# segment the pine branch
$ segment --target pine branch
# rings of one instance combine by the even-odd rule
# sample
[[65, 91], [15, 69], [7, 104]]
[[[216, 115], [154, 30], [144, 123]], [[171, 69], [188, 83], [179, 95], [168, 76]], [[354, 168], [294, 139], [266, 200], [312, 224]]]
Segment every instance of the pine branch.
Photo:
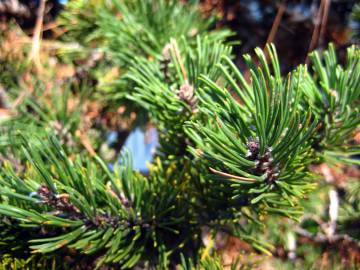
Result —
[[[41, 239], [35, 237], [29, 241], [33, 253], [50, 253], [65, 247], [72, 248], [83, 254], [101, 254], [102, 256], [97, 263], [99, 266], [105, 263], [117, 263], [125, 268], [132, 267], [142, 259], [152, 260], [159, 255], [157, 248], [164, 245], [168, 251], [175, 250], [187, 242], [188, 237], [192, 237], [190, 221], [184, 202], [179, 201], [177, 191], [163, 179], [154, 175], [151, 179], [147, 179], [132, 171], [128, 158], [124, 158], [124, 165], [115, 174], [108, 171], [105, 164], [97, 157], [97, 162], [89, 160], [82, 161], [79, 157], [74, 160], [68, 160], [58, 141], [51, 137], [48, 145], [38, 141], [38, 147], [24, 141], [23, 145], [24, 153], [31, 165], [23, 178], [18, 177], [10, 168], [3, 171], [4, 175], [1, 180], [2, 186], [0, 190], [1, 197], [0, 214], [19, 221], [20, 226], [35, 228], [43, 228], [44, 234]], [[149, 255], [147, 247], [153, 247], [154, 252]]]
[[[124, 100], [133, 102], [128, 109], [141, 107], [160, 130], [160, 146], [147, 178], [132, 170], [130, 155], [124, 154], [119, 166], [112, 171], [90, 146], [87, 133], [91, 126], [82, 127], [82, 102], [90, 96], [52, 89], [43, 96], [37, 89], [29, 95], [20, 95], [16, 118], [11, 118], [2, 128], [7, 134], [0, 137], [2, 169], [0, 173], [0, 241], [6, 248], [0, 255], [18, 250], [26, 257], [31, 252], [35, 254], [47, 254], [50, 261], [57, 254], [75, 253], [97, 263], [97, 268], [105, 264], [118, 268], [144, 267], [175, 268], [179, 262], [184, 269], [221, 269], [221, 258], [209, 256], [213, 248], [201, 245], [201, 229], [205, 227], [214, 233], [223, 232], [251, 243], [253, 248], [266, 254], [274, 253], [274, 247], [266, 242], [260, 232], [266, 225], [264, 218], [277, 213], [297, 220], [302, 213], [303, 200], [314, 187], [316, 179], [307, 166], [325, 160], [329, 162], [354, 162], [349, 157], [360, 150], [352, 139], [359, 126], [359, 50], [354, 46], [349, 48], [347, 63], [343, 66], [338, 63], [333, 46], [322, 54], [315, 52], [310, 55], [312, 71], [301, 64], [285, 77], [281, 75], [279, 60], [273, 45], [268, 45], [265, 52], [256, 48], [256, 61], [246, 54], [244, 58], [249, 68], [250, 80], [246, 79], [231, 60], [231, 46], [223, 44], [230, 31], [208, 30], [214, 18], [203, 19], [195, 4], [185, 4], [179, 1], [132, 1], [76, 0], [71, 2], [62, 17], [62, 27], [67, 31], [63, 38], [83, 45], [71, 51], [87, 55], [95, 51], [96, 61], [92, 57], [83, 63], [89, 71], [104, 74], [108, 65], [117, 69], [120, 79], [109, 87], [106, 97], [101, 93], [94, 96], [97, 102], [103, 101], [106, 107], [113, 105], [120, 106]], [[357, 224], [359, 208], [357, 186], [351, 185], [340, 205], [339, 219], [332, 214], [332, 221], [338, 225], [332, 236], [345, 239], [343, 232]], [[91, 154], [79, 151], [77, 135]], [[72, 109], [68, 108], [69, 100], [80, 100]], [[326, 242], [321, 234], [307, 236]], [[47, 134], [55, 133], [58, 139]], [[23, 133], [13, 132], [13, 127]], [[359, 236], [350, 234], [351, 239]], [[294, 245], [289, 245], [292, 253]]]
[[[221, 189], [231, 191], [233, 202], [242, 197], [248, 197], [252, 205], [256, 205], [265, 212], [279, 213], [293, 218], [300, 213], [294, 208], [298, 199], [302, 197], [312, 186], [305, 164], [311, 162], [311, 155], [310, 138], [316, 127], [316, 121], [311, 122], [311, 114], [302, 114], [300, 109], [301, 91], [299, 83], [305, 75], [303, 68], [299, 67], [284, 81], [280, 75], [278, 60], [276, 56], [276, 52], [272, 46], [268, 46], [267, 51], [271, 59], [272, 68], [274, 73], [270, 73], [270, 68], [265, 59], [265, 54], [259, 49], [255, 50], [262, 66], [256, 67], [248, 56], [244, 56], [250, 68], [252, 84], [247, 83], [235, 66], [228, 58], [223, 57], [224, 64], [218, 66], [226, 79], [225, 85], [231, 90], [222, 87], [207, 77], [202, 77], [204, 84], [200, 92], [200, 102], [205, 105], [200, 109], [203, 114], [208, 116], [205, 124], [199, 121], [194, 121], [188, 124], [188, 134], [196, 143], [196, 148], [192, 148], [191, 152], [210, 163], [212, 171], [216, 170], [216, 175], [209, 176], [214, 185], [223, 185]], [[244, 180], [240, 178], [254, 179], [255, 183]], [[236, 95], [235, 99], [232, 94]]]
[[314, 137], [313, 147], [318, 153], [320, 158], [325, 159], [329, 156], [337, 155], [345, 158], [358, 151], [358, 146], [351, 145], [357, 129], [360, 123], [359, 105], [360, 89], [360, 50], [354, 46], [348, 48], [347, 53], [347, 62], [344, 67], [338, 63], [335, 52], [334, 46], [330, 44], [329, 49], [321, 55], [317, 52], [310, 53], [312, 68], [314, 73], [305, 77], [303, 83], [301, 83], [302, 90], [307, 99], [303, 101], [305, 109], [311, 109], [317, 116], [319, 120], [318, 130]]

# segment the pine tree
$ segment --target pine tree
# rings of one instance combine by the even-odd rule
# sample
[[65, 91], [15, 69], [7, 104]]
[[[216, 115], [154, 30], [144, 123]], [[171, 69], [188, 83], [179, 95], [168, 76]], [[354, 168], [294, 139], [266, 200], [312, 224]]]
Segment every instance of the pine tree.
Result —
[[[213, 247], [204, 245], [202, 234], [206, 227], [212, 236], [220, 232], [245, 240], [257, 251], [267, 254], [275, 253], [274, 247], [261, 232], [273, 229], [273, 222], [287, 218], [287, 224], [296, 224], [303, 219], [304, 207], [309, 213], [308, 198], [321, 183], [311, 166], [324, 162], [333, 165], [359, 163], [351, 157], [359, 152], [359, 146], [353, 139], [359, 130], [360, 52], [357, 46], [348, 47], [345, 65], [338, 63], [333, 45], [323, 52], [311, 52], [309, 66], [300, 65], [283, 77], [275, 46], [269, 43], [264, 50], [256, 47], [254, 57], [244, 55], [250, 78], [233, 63], [232, 43], [226, 41], [230, 31], [208, 31], [212, 21], [201, 18], [195, 4], [185, 6], [177, 1], [90, 1], [73, 1], [62, 15], [61, 24], [68, 30], [63, 38], [64, 43], [78, 42], [77, 53], [91, 54], [95, 46], [106, 55], [104, 61], [121, 70], [118, 81], [104, 91], [102, 85], [89, 86], [95, 93], [81, 89], [76, 91], [64, 82], [62, 90], [52, 89], [45, 96], [40, 88], [24, 98], [16, 110], [16, 115], [2, 122], [0, 186], [0, 261], [3, 268], [25, 269], [38, 268], [81, 269], [80, 264], [90, 268], [123, 269], [138, 267], [149, 269], [223, 269], [221, 257], [210, 255]], [[132, 168], [131, 152], [122, 151], [120, 161], [111, 171], [98, 152], [99, 146], [95, 144], [96, 151], [88, 151], [80, 135], [99, 128], [96, 124], [84, 127], [84, 103], [95, 100], [109, 106], [131, 103], [130, 110], [141, 109], [158, 129], [161, 141], [147, 175], [143, 175]], [[358, 182], [354, 181], [348, 187], [340, 212], [339, 231], [353, 242], [360, 241], [357, 229], [359, 204]], [[24, 90], [11, 81], [8, 86], [15, 85], [10, 92], [15, 97]], [[100, 74], [106, 73], [108, 67], [94, 65], [90, 67]], [[9, 81], [8, 73], [0, 77], [2, 84]], [[69, 100], [77, 102], [73, 109], [68, 108]], [[92, 141], [102, 140], [100, 135], [91, 137]], [[288, 232], [292, 233], [293, 227], [289, 225]], [[239, 262], [233, 262], [234, 270]]]

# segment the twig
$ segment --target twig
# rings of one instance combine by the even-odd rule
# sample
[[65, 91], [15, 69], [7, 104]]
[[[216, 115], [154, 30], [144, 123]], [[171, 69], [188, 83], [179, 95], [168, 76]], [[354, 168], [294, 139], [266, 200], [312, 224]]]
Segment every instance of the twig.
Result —
[[331, 237], [327, 237], [325, 234], [319, 233], [313, 234], [306, 230], [300, 227], [295, 227], [295, 232], [299, 235], [303, 237], [308, 238], [317, 243], [334, 243], [345, 240], [353, 244], [354, 244], [360, 248], [360, 241], [345, 234], [335, 234]]
[[324, 0], [324, 9], [321, 23], [321, 27], [319, 37], [319, 45], [322, 46], [324, 45], [324, 36], [326, 31], [326, 27], [327, 23], [329, 10], [331, 2], [331, 0]]
[[324, 5], [326, 0], [321, 0], [321, 2], [317, 13], [314, 21], [314, 25], [315, 25], [312, 35], [310, 43], [306, 57], [305, 63], [308, 64], [309, 60], [308, 55], [317, 45], [318, 41], [320, 27], [321, 25], [321, 20], [324, 8]]
[[[41, 33], [42, 32], [54, 29], [58, 27], [58, 25], [56, 21], [51, 21], [53, 22], [50, 22], [46, 24], [45, 23], [41, 29]], [[25, 28], [24, 32], [28, 34], [31, 34], [32, 30], [31, 29], [27, 30]]]
[[327, 237], [323, 234], [319, 233], [315, 234], [313, 234], [306, 230], [300, 227], [296, 227], [295, 230], [296, 233], [303, 237], [308, 238], [315, 242], [319, 243], [323, 243], [328, 241]]
[[281, 20], [286, 9], [286, 4], [287, 0], [283, 0], [280, 4], [275, 18], [270, 31], [267, 39], [266, 44], [271, 43], [272, 43], [279, 27]]
[[40, 55], [39, 56], [41, 41], [42, 31], [43, 21], [45, 9], [45, 1], [47, 0], [40, 0], [39, 9], [38, 7], [36, 23], [34, 31], [33, 39], [33, 43], [31, 51], [29, 55], [29, 61], [33, 60], [38, 70], [41, 70]]
[[221, 172], [210, 167], [209, 166], [209, 170], [215, 174], [221, 176], [228, 178], [236, 179], [238, 180], [252, 182], [257, 182], [256, 179], [251, 178], [247, 178], [233, 175], [227, 173]]

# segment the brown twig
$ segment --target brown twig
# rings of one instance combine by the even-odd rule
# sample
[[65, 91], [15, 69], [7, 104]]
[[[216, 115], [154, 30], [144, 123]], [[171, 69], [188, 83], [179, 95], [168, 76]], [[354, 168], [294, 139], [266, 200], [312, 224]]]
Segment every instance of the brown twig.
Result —
[[286, 4], [287, 0], [283, 0], [280, 4], [275, 18], [270, 31], [268, 37], [265, 44], [272, 43], [274, 39], [280, 24], [281, 20], [286, 9]]
[[322, 18], [320, 31], [319, 38], [319, 45], [322, 47], [324, 44], [324, 38], [326, 30], [326, 28], [328, 17], [329, 10], [331, 2], [331, 0], [324, 0], [324, 9]]
[[[52, 30], [58, 27], [58, 23], [55, 21], [53, 21], [43, 25], [41, 29], [41, 32], [48, 31], [48, 30]], [[27, 30], [28, 29], [24, 29], [23, 31], [28, 34], [32, 34], [30, 33], [34, 30], [31, 29]]]
[[33, 43], [31, 51], [29, 55], [29, 59], [30, 61], [34, 61], [35, 65], [38, 70], [41, 70], [41, 66], [40, 57], [39, 52], [40, 54], [40, 49], [42, 33], [43, 21], [45, 10], [45, 1], [47, 0], [40, 0], [39, 9], [38, 7], [36, 23], [33, 36]]
[[317, 45], [319, 40], [320, 28], [323, 21], [323, 19], [322, 19], [325, 7], [326, 1], [329, 1], [327, 0], [321, 0], [319, 8], [315, 18], [314, 24], [314, 28], [311, 39], [310, 43], [306, 57], [305, 63], [308, 64], [309, 62], [308, 54], [315, 49]]

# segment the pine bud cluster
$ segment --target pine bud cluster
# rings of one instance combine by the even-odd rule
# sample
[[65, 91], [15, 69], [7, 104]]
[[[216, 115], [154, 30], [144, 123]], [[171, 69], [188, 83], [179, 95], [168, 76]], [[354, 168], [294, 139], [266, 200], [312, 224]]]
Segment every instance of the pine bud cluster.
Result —
[[187, 82], [185, 82], [180, 88], [178, 91], [178, 95], [179, 99], [183, 101], [189, 105], [193, 113], [195, 113], [197, 110], [197, 99], [195, 95], [193, 86], [191, 85]]
[[279, 175], [279, 168], [273, 162], [272, 151], [271, 147], [267, 147], [262, 155], [260, 153], [260, 146], [259, 139], [257, 138], [249, 138], [247, 145], [248, 151], [247, 158], [251, 160], [254, 160], [256, 163], [255, 173], [259, 174], [265, 174], [267, 183], [271, 184], [275, 182], [277, 179]]
[[79, 213], [79, 210], [70, 202], [68, 194], [55, 194], [49, 190], [49, 188], [45, 185], [41, 185], [38, 190], [37, 193], [41, 198], [43, 202], [53, 207], [58, 210], [65, 212], [75, 213]]

